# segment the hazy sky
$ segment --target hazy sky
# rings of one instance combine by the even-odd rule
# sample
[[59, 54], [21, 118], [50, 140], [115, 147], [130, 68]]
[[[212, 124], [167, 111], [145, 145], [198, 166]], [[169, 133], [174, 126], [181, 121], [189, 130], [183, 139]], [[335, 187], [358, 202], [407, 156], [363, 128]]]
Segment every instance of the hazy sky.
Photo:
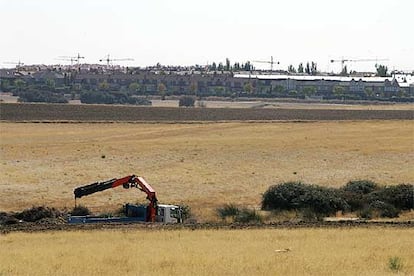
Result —
[[[319, 68], [326, 71], [339, 70], [340, 63], [329, 63], [331, 59], [386, 58], [381, 63], [395, 69], [414, 70], [414, 1], [410, 0], [311, 0], [248, 0], [210, 0], [206, 1], [186, 0], [117, 0], [74, 0], [70, 1], [48, 0], [0, 0], [0, 67], [12, 66], [5, 63], [21, 61], [27, 64], [54, 64], [65, 61], [55, 60], [60, 56], [75, 56], [79, 51], [87, 63], [96, 63], [108, 53], [115, 58], [131, 58], [135, 60], [119, 64], [144, 66], [157, 64], [176, 65], [205, 64], [224, 60], [227, 56], [231, 61], [270, 60], [270, 55], [281, 62], [276, 68], [286, 69], [289, 64], [296, 66], [301, 62], [316, 61]], [[350, 62], [348, 68], [358, 70], [373, 70], [375, 62]], [[254, 64], [260, 67], [269, 65]]]

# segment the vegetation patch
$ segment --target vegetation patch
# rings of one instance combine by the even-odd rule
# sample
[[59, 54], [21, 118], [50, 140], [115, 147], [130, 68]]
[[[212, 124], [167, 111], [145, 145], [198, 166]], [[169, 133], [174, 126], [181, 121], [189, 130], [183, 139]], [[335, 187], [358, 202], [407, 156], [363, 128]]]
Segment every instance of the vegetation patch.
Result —
[[262, 210], [294, 210], [299, 212], [307, 219], [319, 219], [324, 216], [332, 215], [339, 211], [346, 212], [357, 212], [361, 218], [387, 217], [393, 218], [398, 216], [402, 210], [408, 210], [413, 209], [414, 187], [412, 184], [402, 184], [390, 187], [382, 187], [372, 181], [366, 180], [349, 181], [344, 187], [337, 189], [305, 184], [300, 182], [287, 182], [272, 186], [265, 192], [262, 198]]

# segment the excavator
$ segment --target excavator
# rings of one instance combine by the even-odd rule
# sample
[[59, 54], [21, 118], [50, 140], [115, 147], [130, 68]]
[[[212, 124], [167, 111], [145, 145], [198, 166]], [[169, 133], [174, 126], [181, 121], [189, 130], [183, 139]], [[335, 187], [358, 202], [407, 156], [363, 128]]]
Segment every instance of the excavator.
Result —
[[83, 223], [106, 222], [137, 222], [141, 221], [148, 222], [179, 223], [183, 222], [182, 208], [176, 205], [158, 204], [155, 190], [141, 177], [133, 175], [129, 175], [118, 179], [116, 178], [101, 182], [98, 182], [75, 188], [74, 192], [75, 200], [77, 199], [94, 193], [121, 186], [126, 189], [132, 188], [136, 188], [146, 193], [149, 203], [147, 206], [130, 204], [129, 203], [124, 206], [125, 217], [110, 217], [88, 216], [70, 216], [68, 222], [71, 223]]

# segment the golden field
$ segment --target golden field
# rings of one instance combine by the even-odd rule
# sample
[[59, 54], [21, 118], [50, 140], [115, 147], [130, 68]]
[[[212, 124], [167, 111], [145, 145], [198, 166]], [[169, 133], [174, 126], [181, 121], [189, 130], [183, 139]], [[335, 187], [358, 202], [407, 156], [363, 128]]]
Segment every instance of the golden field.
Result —
[[[333, 187], [338, 187], [353, 179], [368, 179], [384, 184], [414, 183], [414, 121], [330, 121], [326, 122], [220, 123], [175, 124], [87, 123], [71, 124], [65, 123], [40, 124], [32, 123], [0, 123], [0, 192], [2, 196], [0, 210], [6, 211], [19, 210], [36, 205], [42, 205], [71, 208], [74, 204], [73, 189], [78, 186], [131, 174], [143, 176], [156, 190], [161, 203], [183, 203], [191, 206], [199, 221], [213, 218], [213, 209], [225, 203], [243, 204], [252, 207], [259, 207], [262, 193], [271, 185], [284, 181], [296, 180]], [[121, 206], [125, 202], [145, 201], [145, 195], [137, 191], [129, 191], [120, 188], [81, 198], [80, 203], [94, 210], [103, 210]]]
[[[278, 229], [256, 230], [181, 230], [161, 231], [133, 230], [129, 231], [109, 230], [77, 232], [12, 233], [0, 236], [0, 275], [392, 275], [393, 271], [388, 267], [390, 258], [399, 257], [402, 265], [399, 273], [403, 275], [414, 275], [414, 239], [414, 228], [397, 229], [374, 227], [353, 229], [346, 228], [336, 229]], [[282, 249], [290, 249], [290, 252], [276, 252]]]

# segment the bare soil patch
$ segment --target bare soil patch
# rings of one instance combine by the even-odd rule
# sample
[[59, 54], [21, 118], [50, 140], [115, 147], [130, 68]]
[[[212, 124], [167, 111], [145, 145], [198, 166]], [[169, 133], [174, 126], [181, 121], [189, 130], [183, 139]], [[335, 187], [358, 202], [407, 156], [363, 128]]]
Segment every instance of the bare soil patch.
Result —
[[74, 121], [78, 122], [85, 121], [104, 121], [108, 122], [137, 121], [175, 122], [194, 121], [198, 122], [207, 121], [244, 121], [305, 120], [317, 121], [326, 120], [412, 120], [414, 117], [414, 110], [370, 110], [324, 109], [297, 109], [251, 108], [182, 108], [160, 107], [121, 106], [105, 105], [79, 105], [45, 104], [16, 104], [2, 103], [0, 106], [0, 120], [19, 122], [20, 121]]

